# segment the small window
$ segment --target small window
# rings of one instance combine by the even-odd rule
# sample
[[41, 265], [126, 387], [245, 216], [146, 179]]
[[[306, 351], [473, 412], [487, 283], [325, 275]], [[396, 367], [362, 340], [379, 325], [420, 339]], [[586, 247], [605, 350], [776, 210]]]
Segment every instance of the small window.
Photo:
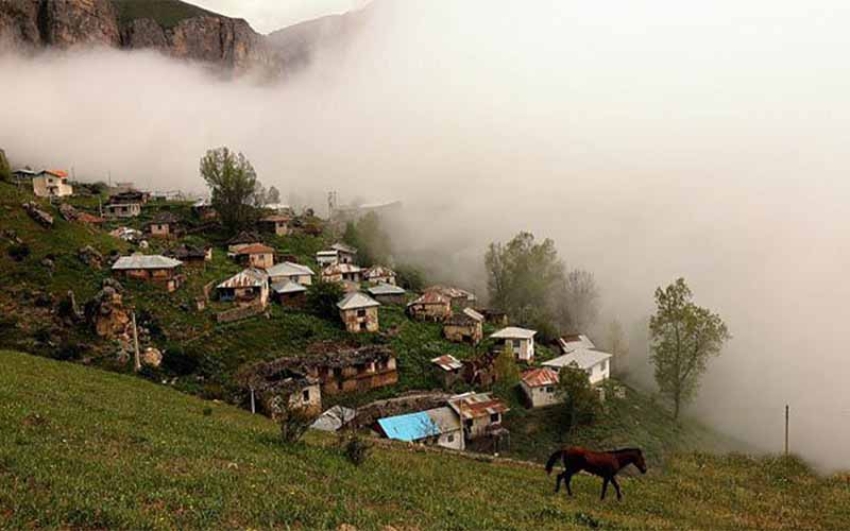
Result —
[[357, 317], [365, 317], [366, 315], [366, 310], [364, 309], [360, 309], [358, 310], [357, 311]]
[[360, 330], [362, 331], [366, 331], [368, 328], [368, 324], [365, 322], [361, 322], [360, 325]]
[[453, 443], [454, 441], [454, 434], [449, 434], [447, 437], [447, 442], [449, 443]]
[[310, 393], [309, 389], [305, 389], [302, 394], [302, 400], [305, 402], [309, 402], [310, 400]]
[[500, 417], [499, 413], [494, 413], [490, 415], [490, 422], [493, 423], [498, 423], [500, 419]]
[[554, 392], [554, 387], [552, 386], [548, 386], [545, 388], [545, 392], [550, 394]]

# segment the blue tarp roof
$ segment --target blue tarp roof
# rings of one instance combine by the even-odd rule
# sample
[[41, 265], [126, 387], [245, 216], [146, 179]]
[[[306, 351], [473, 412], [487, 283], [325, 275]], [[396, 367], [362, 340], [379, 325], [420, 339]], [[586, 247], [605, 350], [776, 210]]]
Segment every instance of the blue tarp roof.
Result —
[[379, 419], [378, 423], [385, 434], [388, 438], [405, 441], [413, 441], [440, 434], [440, 429], [426, 412], [417, 412], [403, 415]]

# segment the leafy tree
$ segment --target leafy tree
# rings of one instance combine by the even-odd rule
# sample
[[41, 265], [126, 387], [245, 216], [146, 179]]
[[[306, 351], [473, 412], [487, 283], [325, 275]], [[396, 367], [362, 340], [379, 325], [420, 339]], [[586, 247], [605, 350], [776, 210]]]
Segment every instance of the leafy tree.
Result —
[[671, 399], [674, 405], [674, 417], [678, 418], [681, 405], [692, 399], [698, 389], [699, 379], [706, 369], [709, 358], [719, 355], [723, 344], [731, 337], [726, 326], [719, 315], [692, 303], [692, 293], [682, 277], [664, 289], [659, 287], [655, 293], [657, 311], [650, 319], [651, 360], [655, 367], [655, 378], [661, 393]]
[[334, 320], [338, 319], [339, 313], [337, 303], [343, 298], [344, 294], [343, 288], [339, 283], [333, 282], [328, 282], [320, 280], [307, 287], [306, 304], [308, 310], [318, 316], [330, 320]]
[[596, 320], [598, 316], [598, 306], [599, 292], [593, 274], [584, 270], [576, 269], [567, 273], [562, 285], [562, 294], [559, 303], [558, 319], [563, 331], [570, 333], [586, 333]]
[[506, 244], [498, 243], [491, 243], [485, 257], [485, 265], [488, 275], [488, 291], [492, 304], [497, 308], [507, 312], [512, 319], [522, 324], [530, 324], [531, 320], [552, 322], [554, 311], [554, 301], [553, 294], [558, 286], [564, 282], [564, 266], [557, 254], [554, 243], [550, 238], [540, 243], [536, 242], [533, 234], [523, 231]]
[[605, 344], [605, 350], [613, 355], [611, 362], [611, 372], [620, 375], [625, 374], [628, 363], [629, 345], [623, 327], [619, 320], [613, 319], [608, 325], [605, 334], [604, 342]]
[[414, 266], [407, 264], [404, 264], [396, 266], [395, 271], [397, 276], [396, 278], [398, 285], [407, 290], [414, 291], [421, 291], [425, 286], [425, 277], [422, 271]]
[[342, 239], [346, 244], [356, 247], [358, 251], [358, 258], [361, 264], [366, 267], [378, 264], [387, 265], [391, 262], [392, 250], [391, 239], [383, 227], [379, 216], [375, 212], [370, 212], [355, 222], [348, 222]]
[[10, 164], [7, 158], [4, 150], [0, 149], [0, 181], [7, 182], [12, 181], [12, 172]]
[[227, 230], [235, 232], [249, 224], [253, 220], [254, 210], [251, 205], [257, 183], [256, 172], [248, 159], [241, 153], [234, 153], [226, 147], [221, 147], [207, 152], [200, 162], [200, 172], [212, 192], [212, 203]]
[[518, 384], [521, 376], [519, 368], [514, 358], [514, 354], [510, 348], [503, 348], [494, 361], [494, 368], [496, 375], [496, 387], [498, 392], [503, 395], [509, 392]]
[[564, 366], [559, 373], [558, 394], [562, 398], [567, 416], [570, 430], [576, 426], [592, 423], [599, 411], [600, 407], [599, 395], [592, 387], [586, 372], [576, 367], [570, 366]]
[[280, 198], [280, 191], [274, 186], [270, 186], [266, 194], [266, 204], [275, 204], [280, 203], [281, 199]]

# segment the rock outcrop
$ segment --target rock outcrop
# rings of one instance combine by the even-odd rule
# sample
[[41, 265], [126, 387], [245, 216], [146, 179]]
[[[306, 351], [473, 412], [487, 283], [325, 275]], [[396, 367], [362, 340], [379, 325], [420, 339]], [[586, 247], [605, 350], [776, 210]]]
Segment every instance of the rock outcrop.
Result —
[[63, 48], [79, 45], [95, 45], [116, 46], [120, 45], [120, 33], [118, 25], [117, 13], [111, 0], [48, 0], [41, 3], [38, 23], [43, 43]]

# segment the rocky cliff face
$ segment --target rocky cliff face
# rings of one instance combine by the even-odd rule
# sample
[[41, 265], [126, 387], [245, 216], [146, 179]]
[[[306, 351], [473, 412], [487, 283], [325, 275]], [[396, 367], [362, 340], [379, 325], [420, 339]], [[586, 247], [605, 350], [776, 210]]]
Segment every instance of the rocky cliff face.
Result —
[[165, 28], [151, 18], [137, 18], [120, 22], [113, 0], [0, 0], [0, 41], [18, 46], [56, 46], [62, 48], [90, 45], [99, 45], [132, 49], [154, 48], [176, 57], [215, 63], [229, 68], [246, 69], [254, 66], [273, 67], [273, 58], [267, 53], [264, 39], [243, 20], [211, 15], [195, 16], [181, 20], [174, 27]]

